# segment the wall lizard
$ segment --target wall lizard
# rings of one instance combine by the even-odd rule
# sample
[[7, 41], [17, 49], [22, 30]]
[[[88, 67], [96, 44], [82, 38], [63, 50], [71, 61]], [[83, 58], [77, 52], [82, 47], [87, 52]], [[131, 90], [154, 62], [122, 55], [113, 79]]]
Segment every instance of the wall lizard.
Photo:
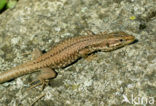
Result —
[[54, 70], [58, 68], [62, 68], [72, 63], [78, 59], [82, 57], [84, 57], [96, 51], [111, 51], [120, 48], [133, 42], [134, 42], [135, 38], [135, 37], [124, 32], [119, 32], [107, 33], [105, 32], [97, 34], [92, 34], [94, 33], [89, 32], [87, 36], [79, 36], [67, 39], [61, 42], [56, 45], [48, 52], [44, 54], [33, 60], [27, 62], [23, 64], [4, 72], [1, 72], [0, 75], [0, 83], [3, 83], [16, 78], [20, 76], [38, 71], [37, 69], [42, 69], [43, 73], [40, 75], [39, 76], [37, 80], [41, 82], [38, 83], [38, 85], [40, 84], [45, 85], [48, 80], [56, 77], [56, 73]]

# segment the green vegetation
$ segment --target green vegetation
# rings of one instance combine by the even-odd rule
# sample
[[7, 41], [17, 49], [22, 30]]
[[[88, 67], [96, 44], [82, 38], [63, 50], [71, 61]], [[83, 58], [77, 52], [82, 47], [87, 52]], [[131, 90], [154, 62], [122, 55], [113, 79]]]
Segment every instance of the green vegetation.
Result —
[[17, 2], [17, 0], [0, 0], [0, 12], [4, 11], [2, 10], [10, 9], [14, 8]]
[[14, 8], [17, 2], [16, 0], [9, 0], [7, 4], [7, 8], [12, 8], [10, 9]]
[[0, 11], [4, 8], [7, 3], [7, 0], [0, 0]]

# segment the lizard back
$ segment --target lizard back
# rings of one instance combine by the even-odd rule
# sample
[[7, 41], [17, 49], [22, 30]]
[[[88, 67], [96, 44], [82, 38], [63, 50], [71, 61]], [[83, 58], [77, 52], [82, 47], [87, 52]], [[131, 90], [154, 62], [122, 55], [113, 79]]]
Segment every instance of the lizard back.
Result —
[[[61, 42], [56, 45], [48, 52], [44, 54], [36, 59], [25, 63], [5, 72], [0, 73], [0, 83], [10, 80], [23, 75], [37, 71], [39, 71], [36, 69], [38, 69], [50, 66], [53, 69], [64, 67], [69, 64], [73, 62], [79, 58], [83, 56], [82, 55], [88, 54], [98, 50], [109, 51], [114, 50], [121, 47], [126, 45], [134, 41], [136, 39], [131, 35], [126, 34], [128, 33], [120, 32], [114, 33], [102, 33], [94, 35], [80, 36], [75, 37], [67, 39]], [[86, 52], [82, 53], [80, 52], [83, 51], [88, 51]]]

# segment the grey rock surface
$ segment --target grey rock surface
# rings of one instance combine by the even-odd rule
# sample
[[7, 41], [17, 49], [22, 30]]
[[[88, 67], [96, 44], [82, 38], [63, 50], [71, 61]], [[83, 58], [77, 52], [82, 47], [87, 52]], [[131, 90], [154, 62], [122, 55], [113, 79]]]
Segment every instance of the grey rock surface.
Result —
[[96, 53], [93, 59], [82, 59], [67, 68], [56, 70], [58, 73], [58, 77], [50, 81], [50, 86], [48, 86], [41, 92], [40, 87], [34, 88], [31, 90], [27, 90], [31, 81], [37, 78], [38, 73], [35, 73], [23, 76], [9, 82], [0, 85], [0, 106], [30, 106], [40, 95], [44, 94], [44, 97], [39, 100], [35, 103], [35, 106], [60, 106], [64, 105], [69, 106], [110, 106], [114, 105], [125, 106], [130, 106], [137, 103], [139, 104], [156, 105], [156, 27], [156, 0], [19, 0], [19, 1], [14, 9], [8, 10], [1, 14], [0, 15], [0, 73], [31, 59], [31, 52], [36, 48], [47, 51], [56, 43], [66, 38], [79, 35], [86, 35], [86, 31], [90, 30], [96, 33], [107, 31], [107, 32], [120, 31], [124, 31], [135, 36], [138, 40], [138, 42], [112, 52], [100, 52]]

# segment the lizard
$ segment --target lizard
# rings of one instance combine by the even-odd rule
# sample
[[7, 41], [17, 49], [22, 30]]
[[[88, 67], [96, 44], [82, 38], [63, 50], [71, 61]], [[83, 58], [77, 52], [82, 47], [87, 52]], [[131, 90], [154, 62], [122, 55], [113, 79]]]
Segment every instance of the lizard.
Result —
[[54, 69], [63, 68], [74, 62], [79, 59], [85, 57], [94, 52], [99, 51], [109, 52], [122, 47], [126, 45], [130, 44], [135, 41], [135, 37], [134, 36], [121, 31], [122, 32], [113, 32], [111, 33], [103, 32], [96, 34], [89, 32], [88, 33], [88, 34], [89, 35], [72, 37], [62, 41], [56, 45], [54, 45], [50, 51], [44, 54], [39, 56], [35, 59], [22, 64], [22, 65], [17, 66], [7, 71], [1, 72], [0, 75], [0, 84], [16, 78], [24, 75], [29, 74], [40, 70], [37, 69], [43, 69], [42, 71], [43, 73], [42, 74], [38, 76], [37, 81], [39, 82], [34, 86], [41, 85], [46, 85], [49, 80], [56, 77], [58, 75], [57, 74]]

